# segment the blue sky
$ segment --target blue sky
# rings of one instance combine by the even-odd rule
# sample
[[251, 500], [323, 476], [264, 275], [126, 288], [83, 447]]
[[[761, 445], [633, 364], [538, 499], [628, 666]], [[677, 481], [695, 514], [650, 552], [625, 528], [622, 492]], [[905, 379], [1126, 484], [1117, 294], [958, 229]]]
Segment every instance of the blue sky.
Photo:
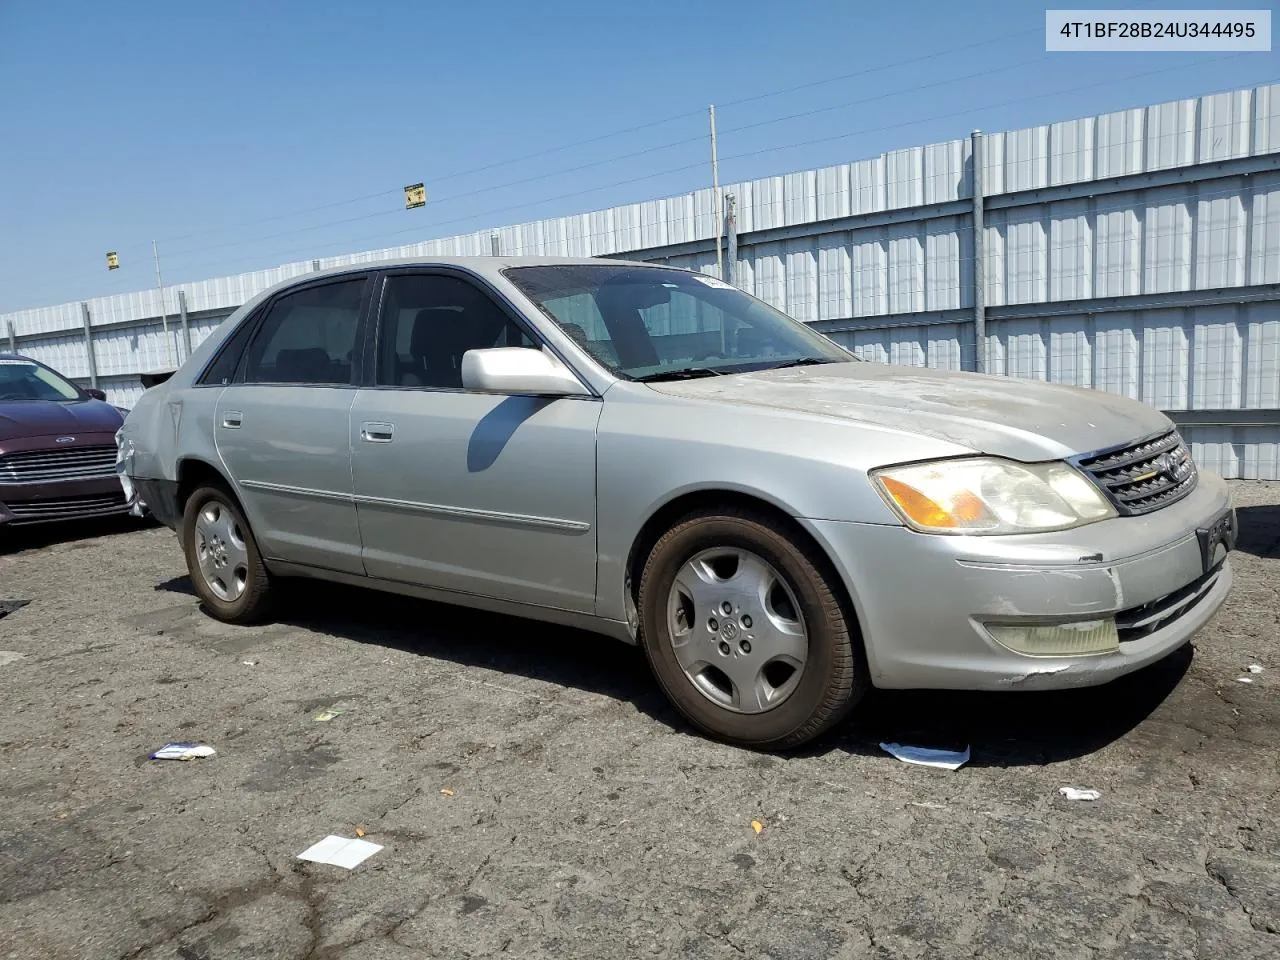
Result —
[[[709, 184], [706, 105], [718, 104], [722, 182], [870, 157], [888, 149], [963, 136], [972, 129], [1001, 130], [1280, 79], [1280, 54], [1045, 53], [1043, 5], [1013, 1], [860, 3], [849, 0], [606, 3], [577, 0], [497, 0], [467, 4], [404, 0], [181, 3], [177, 2], [0, 3], [0, 131], [0, 312], [154, 286], [149, 241], [159, 239], [166, 284], [231, 274], [296, 260], [385, 246], [684, 192]], [[425, 209], [404, 211], [402, 185], [425, 180], [431, 200]], [[123, 269], [107, 274], [105, 251], [119, 250]], [[1164, 8], [1208, 5], [1129, 2], [1126, 7]]]

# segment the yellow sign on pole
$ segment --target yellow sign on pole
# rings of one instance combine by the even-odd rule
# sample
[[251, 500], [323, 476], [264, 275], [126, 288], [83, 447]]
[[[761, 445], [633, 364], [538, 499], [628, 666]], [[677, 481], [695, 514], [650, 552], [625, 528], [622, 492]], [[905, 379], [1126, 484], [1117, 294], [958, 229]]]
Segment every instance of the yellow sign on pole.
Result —
[[404, 187], [406, 209], [411, 209], [426, 206], [426, 195], [425, 186], [422, 182], [417, 184], [409, 185]]
[[106, 253], [106, 257], [108, 270], [119, 269], [119, 260], [117, 252], [111, 251]]

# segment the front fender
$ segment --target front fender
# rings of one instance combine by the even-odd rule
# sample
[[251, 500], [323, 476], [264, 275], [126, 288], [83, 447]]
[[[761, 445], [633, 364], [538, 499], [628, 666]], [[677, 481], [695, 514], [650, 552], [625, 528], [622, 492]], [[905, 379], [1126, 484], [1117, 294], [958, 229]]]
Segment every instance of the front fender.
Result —
[[626, 568], [631, 549], [646, 522], [667, 504], [690, 493], [717, 490], [754, 497], [797, 519], [840, 520], [864, 523], [901, 525], [868, 480], [867, 470], [885, 463], [959, 455], [970, 451], [950, 443], [865, 424], [762, 407], [664, 396], [641, 385], [624, 383], [607, 392], [597, 439], [597, 504], [598, 526], [597, 613], [618, 621], [626, 618]]

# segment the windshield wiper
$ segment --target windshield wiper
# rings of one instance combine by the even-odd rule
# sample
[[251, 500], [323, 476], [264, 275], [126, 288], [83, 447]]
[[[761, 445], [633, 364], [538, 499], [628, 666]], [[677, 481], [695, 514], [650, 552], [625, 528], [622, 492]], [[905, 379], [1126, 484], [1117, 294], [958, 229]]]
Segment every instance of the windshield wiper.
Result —
[[765, 367], [766, 370], [773, 370], [814, 365], [822, 365], [832, 363], [841, 362], [833, 359], [809, 357], [804, 357]]
[[637, 382], [645, 383], [650, 382], [693, 379], [724, 375], [724, 371], [705, 367], [694, 367], [656, 372], [633, 378]]

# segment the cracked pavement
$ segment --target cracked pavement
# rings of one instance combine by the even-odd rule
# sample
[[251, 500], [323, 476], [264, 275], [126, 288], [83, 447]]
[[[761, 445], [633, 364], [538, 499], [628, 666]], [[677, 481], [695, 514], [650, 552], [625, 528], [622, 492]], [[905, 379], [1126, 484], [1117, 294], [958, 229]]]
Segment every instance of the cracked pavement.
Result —
[[[0, 600], [29, 599], [0, 617], [0, 958], [136, 958], [140, 960], [469, 957], [924, 958], [1170, 958], [1244, 960], [1280, 957], [1280, 484], [1233, 483], [1242, 526], [1233, 596], [1189, 649], [1110, 687], [1059, 694], [878, 693], [832, 736], [794, 756], [758, 756], [692, 734], [663, 700], [637, 651], [591, 635], [353, 589], [297, 584], [272, 623], [250, 629], [219, 624], [198, 611], [173, 534], [134, 522], [0, 534]], [[353, 837], [357, 828], [385, 849], [352, 871], [296, 860], [296, 854], [329, 833]], [[972, 763], [955, 774], [905, 765], [877, 750], [879, 740], [974, 748]], [[151, 762], [146, 755], [172, 739], [209, 742], [218, 756], [186, 762]], [[1068, 802], [1057, 794], [1065, 784], [1101, 790], [1098, 802]], [[312, 718], [333, 704], [347, 709], [326, 723]], [[1266, 669], [1238, 684], [1250, 662]]]

